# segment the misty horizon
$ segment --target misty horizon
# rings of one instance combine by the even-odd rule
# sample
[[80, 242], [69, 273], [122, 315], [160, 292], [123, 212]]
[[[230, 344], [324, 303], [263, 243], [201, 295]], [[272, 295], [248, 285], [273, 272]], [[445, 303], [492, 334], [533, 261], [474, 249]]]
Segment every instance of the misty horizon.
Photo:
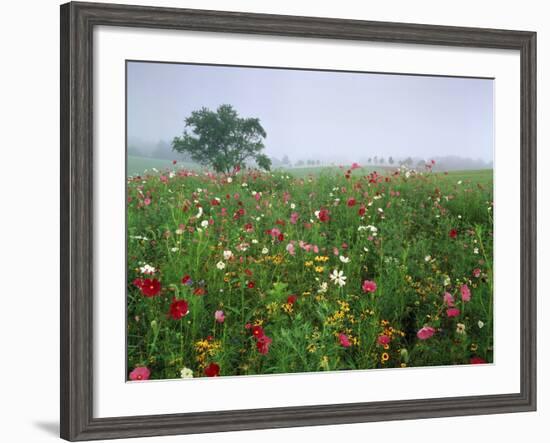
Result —
[[312, 159], [325, 163], [363, 161], [370, 158], [418, 159], [452, 157], [468, 159], [493, 165], [493, 80], [487, 79], [303, 70], [137, 62], [127, 62], [127, 119], [128, 145], [138, 145], [143, 151], [152, 150], [162, 141], [169, 143], [186, 129], [184, 119], [194, 111], [204, 107], [214, 110], [221, 104], [231, 104], [242, 117], [257, 117], [266, 131], [265, 152], [271, 157], [280, 159], [286, 156], [294, 163], [301, 160]]

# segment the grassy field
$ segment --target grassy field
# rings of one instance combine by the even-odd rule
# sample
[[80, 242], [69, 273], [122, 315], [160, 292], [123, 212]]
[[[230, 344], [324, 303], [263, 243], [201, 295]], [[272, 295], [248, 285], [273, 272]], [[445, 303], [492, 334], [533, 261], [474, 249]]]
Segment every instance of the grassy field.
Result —
[[131, 176], [143, 174], [147, 171], [151, 172], [154, 167], [156, 170], [161, 171], [168, 169], [178, 169], [182, 168], [191, 169], [197, 168], [197, 166], [189, 163], [179, 162], [174, 166], [171, 160], [162, 159], [146, 157], [143, 157], [128, 155], [127, 160], [127, 175]]
[[352, 170], [306, 168], [311, 170], [267, 173], [246, 170], [232, 177], [179, 170], [147, 176], [128, 182], [128, 377], [133, 380], [229, 375], [239, 375], [463, 364], [493, 362], [492, 296], [492, 171], [377, 175], [364, 168]]

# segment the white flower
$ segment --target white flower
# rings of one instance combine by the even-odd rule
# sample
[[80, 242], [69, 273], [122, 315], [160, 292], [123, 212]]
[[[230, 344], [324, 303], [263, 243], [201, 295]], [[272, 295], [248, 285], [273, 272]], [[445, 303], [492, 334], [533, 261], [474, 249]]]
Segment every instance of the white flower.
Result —
[[451, 281], [449, 276], [445, 276], [443, 282], [444, 286], [447, 286], [451, 284]]
[[350, 259], [349, 257], [341, 256], [339, 258], [342, 263], [349, 263]]
[[202, 188], [197, 188], [197, 193], [201, 193], [203, 191]]
[[462, 323], [457, 323], [456, 332], [459, 334], [465, 334], [466, 330], [466, 326]]
[[462, 180], [458, 180], [460, 181], [457, 181], [457, 185], [461, 185], [462, 184]]
[[431, 256], [430, 255], [426, 255], [428, 256], [425, 256], [424, 260], [426, 261], [424, 262], [429, 262], [431, 260]]
[[181, 229], [179, 228], [175, 230], [175, 233], [178, 235], [182, 235], [184, 231]]
[[333, 283], [341, 287], [345, 285], [347, 277], [344, 276], [343, 271], [339, 271], [335, 268], [331, 274], [330, 273], [330, 278]]
[[383, 213], [384, 212], [382, 208], [379, 208], [377, 209], [379, 213]]
[[295, 209], [296, 207], [297, 206], [293, 203], [291, 203], [290, 206], [291, 209]]
[[230, 177], [228, 177], [227, 180], [228, 183], [232, 183], [233, 179]]
[[203, 209], [204, 208], [200, 207], [198, 208], [198, 212], [195, 217], [196, 218], [198, 219], [199, 218], [203, 215]]
[[224, 262], [223, 261], [219, 261], [216, 265], [217, 269], [221, 270], [225, 269], [226, 266]]
[[318, 219], [319, 217], [320, 211], [318, 210], [314, 212], [315, 215]]
[[247, 187], [249, 185], [245, 182], [243, 182], [241, 186], [243, 187]]
[[208, 220], [204, 220], [201, 222], [201, 226], [204, 228], [206, 228], [210, 225], [209, 224]]
[[265, 255], [268, 254], [269, 251], [267, 247], [264, 247], [261, 252]]
[[230, 260], [233, 256], [233, 254], [231, 250], [226, 250], [223, 252], [223, 256], [225, 260]]
[[322, 282], [320, 285], [319, 290], [318, 288], [318, 293], [326, 293], [328, 290], [328, 283], [326, 282]]
[[143, 274], [149, 274], [147, 275], [154, 274], [156, 271], [157, 270], [153, 267], [147, 264], [143, 265], [145, 266], [140, 267], [140, 272]]
[[251, 242], [253, 244], [258, 244], [258, 240], [256, 239], [252, 239]]
[[475, 253], [473, 254], [479, 254], [479, 248], [475, 247], [477, 248], [474, 248], [473, 252]]
[[188, 378], [193, 378], [193, 373], [192, 369], [185, 367], [183, 368], [182, 368], [180, 372], [181, 378], [185, 379]]
[[480, 329], [484, 327], [484, 325], [485, 325], [483, 321], [479, 320], [477, 324]]
[[173, 252], [177, 252], [179, 249], [178, 247], [174, 247], [170, 249], [172, 253]]
[[176, 172], [171, 171], [169, 174], [169, 178], [174, 178], [176, 174], [174, 173]]

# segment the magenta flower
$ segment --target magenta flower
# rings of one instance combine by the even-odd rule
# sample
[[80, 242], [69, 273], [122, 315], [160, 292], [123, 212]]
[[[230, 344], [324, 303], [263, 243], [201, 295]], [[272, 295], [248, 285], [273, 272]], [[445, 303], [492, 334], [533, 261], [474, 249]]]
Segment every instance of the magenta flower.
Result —
[[454, 299], [453, 295], [448, 292], [445, 292], [443, 298], [444, 303], [449, 307], [453, 307], [454, 305]]
[[475, 268], [472, 273], [475, 278], [476, 276], [476, 278], [480, 277], [481, 273], [481, 269], [477, 268]]
[[434, 335], [435, 331], [435, 329], [429, 326], [424, 326], [424, 327], [420, 329], [417, 333], [417, 337], [421, 340], [425, 340], [428, 339]]
[[150, 376], [150, 371], [147, 367], [141, 366], [143, 367], [137, 367], [133, 370], [130, 372], [129, 376], [132, 381], [139, 381], [148, 380]]
[[377, 340], [377, 343], [380, 345], [384, 346], [389, 344], [391, 340], [389, 336], [385, 335], [380, 335]]
[[298, 220], [299, 216], [300, 215], [296, 212], [292, 212], [290, 218], [290, 223], [292, 224], [296, 224]]
[[452, 317], [456, 317], [460, 315], [460, 310], [457, 308], [453, 308], [455, 307], [447, 309], [446, 314], [447, 312], [447, 317], [452, 318]]
[[471, 292], [469, 288], [466, 284], [463, 284], [460, 288], [461, 293], [462, 301], [466, 302], [470, 301], [471, 297]]
[[346, 334], [340, 333], [339, 336], [339, 340], [341, 345], [346, 348], [351, 346], [351, 344]]
[[215, 319], [218, 323], [223, 323], [225, 320], [225, 315], [223, 310], [217, 310], [214, 315]]
[[376, 283], [373, 281], [365, 280], [362, 285], [362, 290], [366, 293], [373, 293], [376, 291], [377, 287]]

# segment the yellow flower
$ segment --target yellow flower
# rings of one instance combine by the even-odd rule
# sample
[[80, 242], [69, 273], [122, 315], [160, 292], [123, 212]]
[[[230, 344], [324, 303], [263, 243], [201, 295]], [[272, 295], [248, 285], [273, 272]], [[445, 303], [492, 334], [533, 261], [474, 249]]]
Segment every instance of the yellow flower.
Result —
[[324, 272], [324, 267], [322, 266], [317, 266], [316, 265], [315, 270], [317, 273], [321, 273]]
[[383, 353], [382, 353], [381, 357], [381, 361], [384, 363], [389, 360], [389, 354], [385, 352]]
[[311, 267], [313, 265], [313, 261], [306, 261], [304, 264], [305, 267]]

